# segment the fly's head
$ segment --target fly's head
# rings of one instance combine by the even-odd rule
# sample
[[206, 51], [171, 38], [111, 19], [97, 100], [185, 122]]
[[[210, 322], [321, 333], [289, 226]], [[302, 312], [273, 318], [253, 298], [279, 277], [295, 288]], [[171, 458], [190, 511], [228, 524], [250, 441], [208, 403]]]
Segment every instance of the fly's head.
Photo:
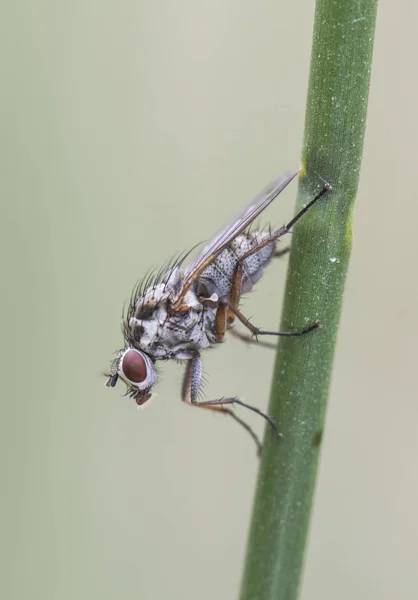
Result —
[[157, 379], [154, 363], [154, 358], [166, 358], [166, 351], [160, 348], [160, 352], [154, 352], [159, 340], [158, 336], [160, 325], [167, 320], [167, 307], [181, 279], [181, 273], [176, 263], [165, 275], [163, 268], [159, 272], [147, 275], [133, 290], [127, 309], [123, 316], [122, 323], [122, 331], [125, 342], [125, 348], [119, 351], [111, 364], [106, 383], [106, 387], [115, 387], [119, 378], [123, 380], [127, 387], [126, 394], [134, 399], [138, 405], [144, 404], [151, 396], [151, 390]]
[[119, 352], [116, 358], [112, 362], [106, 385], [108, 387], [114, 387], [120, 377], [127, 386], [126, 394], [134, 399], [138, 405], [144, 404], [151, 396], [151, 390], [156, 380], [156, 373], [153, 362], [147, 354], [133, 347], [127, 347]]

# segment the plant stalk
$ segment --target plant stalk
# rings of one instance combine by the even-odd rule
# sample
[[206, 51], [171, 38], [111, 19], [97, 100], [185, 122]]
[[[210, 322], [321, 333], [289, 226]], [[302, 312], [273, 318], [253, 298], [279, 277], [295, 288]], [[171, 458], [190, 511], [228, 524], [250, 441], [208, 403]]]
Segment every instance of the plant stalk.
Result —
[[314, 29], [297, 210], [310, 201], [326, 180], [333, 188], [295, 225], [286, 286], [281, 331], [302, 330], [317, 319], [323, 324], [323, 328], [301, 338], [281, 338], [278, 347], [269, 408], [269, 413], [276, 421], [284, 437], [278, 441], [267, 429], [258, 478], [240, 600], [295, 600], [298, 596], [311, 511], [339, 320], [352, 239], [351, 217], [358, 185], [364, 138], [377, 4], [377, 0], [317, 0]]

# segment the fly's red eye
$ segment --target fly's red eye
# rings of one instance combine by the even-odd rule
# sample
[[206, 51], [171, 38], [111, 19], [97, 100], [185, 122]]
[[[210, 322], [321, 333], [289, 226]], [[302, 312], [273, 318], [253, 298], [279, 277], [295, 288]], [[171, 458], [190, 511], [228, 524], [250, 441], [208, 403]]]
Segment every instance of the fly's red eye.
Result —
[[123, 373], [127, 379], [134, 383], [142, 383], [146, 379], [147, 375], [147, 367], [144, 359], [137, 351], [133, 350], [128, 350], [123, 357], [122, 362], [121, 369]]

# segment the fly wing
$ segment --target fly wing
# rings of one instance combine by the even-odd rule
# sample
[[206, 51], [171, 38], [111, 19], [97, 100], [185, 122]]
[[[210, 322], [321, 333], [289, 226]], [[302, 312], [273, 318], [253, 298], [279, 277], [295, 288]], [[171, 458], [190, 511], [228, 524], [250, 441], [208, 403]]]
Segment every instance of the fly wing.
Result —
[[186, 269], [182, 287], [177, 298], [172, 307], [173, 311], [177, 309], [181, 306], [182, 299], [191, 285], [201, 274], [231, 242], [255, 220], [297, 175], [299, 171], [285, 173], [268, 185], [233, 222], [223, 229], [209, 244], [205, 246], [201, 253], [193, 263]]

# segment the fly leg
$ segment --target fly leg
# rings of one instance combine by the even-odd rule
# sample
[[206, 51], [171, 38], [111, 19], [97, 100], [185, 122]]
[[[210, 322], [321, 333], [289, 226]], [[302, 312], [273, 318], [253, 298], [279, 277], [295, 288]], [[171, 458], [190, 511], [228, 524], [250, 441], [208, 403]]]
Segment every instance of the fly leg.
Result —
[[[222, 342], [227, 328], [230, 323], [230, 312], [228, 308], [228, 305], [223, 302], [216, 301], [216, 304], [212, 307], [216, 307], [216, 311], [214, 329], [214, 333], [216, 337], [216, 342]], [[199, 301], [203, 304], [209, 304], [210, 298], [199, 297]], [[234, 315], [231, 313], [233, 321]]]
[[223, 340], [227, 326], [229, 322], [229, 310], [227, 305], [221, 302], [218, 306], [215, 318], [215, 333], [217, 341], [221, 342]]
[[[231, 291], [228, 300], [231, 305], [228, 309], [228, 316], [227, 325], [228, 327], [233, 324], [235, 317], [234, 309], [238, 308], [242, 290], [242, 265], [247, 255], [239, 260], [235, 269], [232, 279]], [[257, 344], [272, 349], [276, 349], [276, 345], [268, 342], [259, 342], [250, 335], [243, 334], [231, 328], [229, 331], [231, 335], [249, 344]], [[279, 258], [290, 252], [290, 247], [275, 252], [273, 256]], [[257, 251], [262, 246], [257, 245]]]
[[[326, 193], [332, 189], [330, 184], [326, 183], [320, 191], [288, 224], [271, 234], [261, 242], [257, 244], [239, 258], [233, 275], [231, 291], [227, 302], [228, 308], [228, 324], [232, 323], [235, 316], [249, 329], [252, 335], [256, 337], [259, 335], [272, 335], [290, 337], [304, 335], [312, 331], [321, 327], [320, 323], [316, 322], [305, 330], [297, 332], [275, 332], [262, 330], [252, 324], [238, 309], [242, 288], [242, 281], [243, 265], [244, 261], [267, 245], [277, 240], [284, 235], [290, 232], [290, 230], [305, 213]], [[282, 251], [276, 252], [275, 256], [281, 256], [290, 250], [286, 248]]]
[[[245, 254], [238, 262], [233, 275], [231, 292], [228, 299], [225, 303], [228, 308], [228, 325], [232, 324], [235, 315], [251, 333], [256, 339], [258, 335], [271, 335], [289, 337], [305, 335], [316, 329], [322, 327], [318, 321], [309, 327], [302, 331], [288, 332], [275, 332], [263, 330], [255, 326], [239, 311], [238, 307], [242, 286], [242, 268], [243, 260], [266, 244], [263, 242]], [[270, 242], [272, 241], [269, 237]]]
[[228, 303], [229, 308], [234, 314], [243, 324], [251, 333], [256, 338], [260, 335], [268, 335], [288, 337], [297, 337], [305, 335], [311, 332], [316, 329], [319, 329], [323, 326], [317, 321], [312, 325], [305, 329], [301, 331], [283, 332], [279, 332], [269, 331], [263, 330], [255, 326], [235, 307]]
[[279, 258], [289, 253], [291, 248], [289, 247], [287, 247], [283, 249], [275, 252], [273, 256], [275, 258]]
[[227, 331], [232, 335], [232, 336], [242, 341], [247, 344], [259, 346], [274, 350], [277, 350], [277, 345], [263, 340], [259, 341], [255, 339], [252, 335], [245, 334], [240, 332], [232, 328]]
[[[254, 344], [268, 348], [272, 349], [276, 349], [278, 347], [276, 345], [268, 342], [260, 342], [256, 340], [250, 335], [243, 334], [234, 329], [229, 329], [230, 334], [243, 342], [250, 344]], [[231, 300], [232, 293], [230, 296], [230, 300], [237, 308], [239, 301], [239, 296], [241, 295], [241, 291], [242, 271], [240, 271], [238, 275], [239, 286], [237, 281], [235, 287], [233, 282], [232, 288], [235, 292], [235, 301]], [[273, 258], [280, 258], [290, 252], [290, 246], [285, 248], [274, 253]], [[232, 324], [235, 318], [235, 315], [230, 308], [228, 311], [228, 320], [227, 322], [228, 326]], [[237, 277], [237, 274], [234, 274], [234, 277]]]
[[[234, 280], [236, 277], [241, 287], [242, 271], [242, 265], [245, 260], [254, 254], [258, 252], [264, 247], [277, 240], [284, 235], [291, 232], [289, 231], [309, 209], [325, 194], [332, 189], [329, 183], [325, 183], [325, 184], [318, 194], [303, 208], [296, 215], [289, 223], [271, 234], [261, 242], [257, 244], [242, 256], [240, 257], [234, 275]], [[290, 250], [287, 248], [283, 250], [276, 252], [274, 256], [280, 256], [287, 253]], [[234, 291], [234, 282], [231, 294], [232, 297]], [[237, 305], [231, 298], [231, 302], [236, 306]]]
[[230, 416], [246, 430], [250, 435], [254, 441], [256, 445], [257, 449], [257, 455], [261, 457], [262, 447], [261, 442], [259, 438], [249, 425], [235, 414], [232, 409], [225, 408], [221, 406], [206, 406], [199, 403], [191, 403], [190, 406], [197, 406], [197, 407]]
[[202, 364], [200, 355], [196, 354], [188, 363], [183, 381], [182, 392], [182, 400], [190, 405], [222, 413], [230, 416], [237, 422], [246, 429], [256, 443], [259, 455], [262, 447], [258, 437], [249, 425], [236, 415], [234, 411], [224, 406], [226, 404], [238, 404], [247, 408], [259, 414], [269, 422], [279, 438], [280, 434], [274, 421], [260, 410], [243, 402], [237, 398], [222, 398], [218, 400], [199, 401], [198, 398], [202, 374]]

